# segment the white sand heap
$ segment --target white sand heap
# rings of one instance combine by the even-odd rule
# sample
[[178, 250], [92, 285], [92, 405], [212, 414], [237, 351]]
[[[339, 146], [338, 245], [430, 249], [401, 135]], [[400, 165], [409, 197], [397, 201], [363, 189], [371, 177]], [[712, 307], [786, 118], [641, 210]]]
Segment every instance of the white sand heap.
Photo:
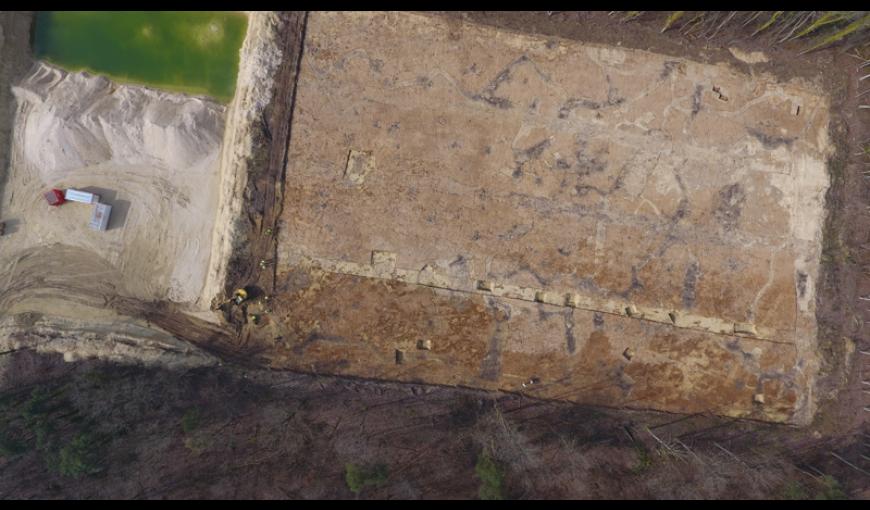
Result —
[[223, 106], [180, 95], [169, 94], [135, 86], [119, 86], [102, 76], [93, 76], [83, 73], [71, 73], [40, 63], [29, 77], [13, 91], [19, 99], [30, 103], [30, 112], [23, 130], [24, 152], [27, 162], [39, 168], [41, 177], [49, 181], [62, 176], [65, 172], [110, 161], [122, 165], [148, 165], [161, 168], [183, 170], [212, 162], [221, 142], [223, 131]]

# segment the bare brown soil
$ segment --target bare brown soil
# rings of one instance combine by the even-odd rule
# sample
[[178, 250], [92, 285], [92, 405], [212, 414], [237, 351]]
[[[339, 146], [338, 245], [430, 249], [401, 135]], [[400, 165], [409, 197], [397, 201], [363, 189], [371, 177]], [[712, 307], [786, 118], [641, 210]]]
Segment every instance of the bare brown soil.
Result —
[[[396, 320], [394, 301], [373, 293], [351, 293], [351, 283], [322, 281], [323, 297], [314, 290], [293, 303], [290, 310], [314, 310], [310, 322], [273, 315], [277, 322], [312, 325], [291, 335], [297, 343], [311, 336], [329, 338], [327, 351], [362, 348], [371, 354], [347, 357], [347, 373], [363, 376], [400, 371], [434, 382], [527, 391], [536, 396], [678, 412], [700, 411], [806, 424], [814, 406], [810, 385], [816, 372], [814, 306], [826, 180], [828, 106], [818, 92], [802, 86], [651, 53], [528, 36], [411, 13], [314, 13], [310, 14], [289, 152], [278, 261], [282, 270], [311, 263], [327, 272], [396, 282], [391, 291], [403, 295], [415, 286], [433, 295], [432, 302], [404, 303]], [[440, 314], [435, 303], [445, 291], [471, 311], [505, 315], [503, 324], [470, 329], [459, 335], [438, 328], [458, 319]], [[426, 337], [447, 356], [469, 360], [444, 364], [453, 371], [438, 376], [412, 344]], [[300, 367], [321, 361], [315, 348], [286, 360]], [[566, 292], [578, 293], [579, 307], [566, 304]], [[389, 362], [395, 351], [410, 353], [404, 362]], [[534, 378], [541, 382], [530, 390], [525, 383]], [[484, 293], [476, 283], [493, 282]]]
[[[870, 182], [861, 176], [869, 162], [860, 152], [870, 135], [870, 110], [859, 110], [858, 94], [867, 88], [859, 86], [858, 60], [849, 54], [858, 54], [866, 60], [869, 56], [866, 46], [850, 49], [839, 47], [798, 56], [804, 45], [799, 42], [776, 44], [764, 37], [754, 38], [737, 26], [729, 26], [713, 40], [688, 39], [672, 32], [660, 34], [661, 19], [631, 23], [620, 23], [606, 12], [574, 11], [557, 12], [551, 15], [541, 11], [529, 13], [493, 12], [469, 12], [444, 14], [508, 29], [624, 46], [691, 58], [710, 63], [727, 62], [742, 69], [769, 72], [784, 80], [799, 77], [819, 84], [830, 93], [832, 116], [830, 130], [837, 146], [835, 155], [829, 160], [831, 187], [826, 198], [828, 213], [825, 229], [823, 272], [817, 295], [817, 313], [819, 349], [824, 361], [821, 380], [817, 383], [822, 403], [811, 430], [817, 430], [825, 437], [854, 437], [856, 432], [868, 433], [868, 413], [862, 409], [870, 404], [870, 399], [862, 389], [861, 381], [870, 375], [867, 356], [845, 354], [856, 350], [870, 351], [870, 307], [863, 306], [859, 296], [870, 296], [870, 274], [865, 269], [870, 253], [870, 215], [867, 208], [870, 203]], [[769, 57], [769, 63], [751, 65], [738, 61], [728, 50], [732, 46], [748, 52], [761, 51]], [[867, 470], [870, 465], [856, 453], [853, 459]], [[866, 448], [862, 454], [870, 456]]]

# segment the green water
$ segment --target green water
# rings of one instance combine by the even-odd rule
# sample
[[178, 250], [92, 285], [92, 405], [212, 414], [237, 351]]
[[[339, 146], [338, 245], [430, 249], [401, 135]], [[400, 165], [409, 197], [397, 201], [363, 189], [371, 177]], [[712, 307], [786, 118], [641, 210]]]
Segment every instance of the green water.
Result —
[[33, 43], [35, 56], [72, 71], [84, 70], [108, 76], [118, 81], [144, 84], [177, 91], [211, 96], [224, 103], [232, 100], [238, 70], [240, 49], [247, 27], [247, 18], [244, 14], [206, 11], [192, 12], [167, 11], [135, 12], [82, 12], [50, 11], [37, 14]]

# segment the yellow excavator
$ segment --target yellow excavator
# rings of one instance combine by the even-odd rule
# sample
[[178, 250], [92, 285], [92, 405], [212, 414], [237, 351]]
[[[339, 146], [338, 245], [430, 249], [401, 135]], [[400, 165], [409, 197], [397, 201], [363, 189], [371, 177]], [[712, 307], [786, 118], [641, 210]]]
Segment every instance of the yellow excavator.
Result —
[[234, 304], [238, 306], [248, 299], [248, 293], [244, 288], [240, 288], [235, 290], [232, 296], [228, 299], [222, 302], [218, 303], [215, 307], [215, 309], [219, 309], [229, 304]]

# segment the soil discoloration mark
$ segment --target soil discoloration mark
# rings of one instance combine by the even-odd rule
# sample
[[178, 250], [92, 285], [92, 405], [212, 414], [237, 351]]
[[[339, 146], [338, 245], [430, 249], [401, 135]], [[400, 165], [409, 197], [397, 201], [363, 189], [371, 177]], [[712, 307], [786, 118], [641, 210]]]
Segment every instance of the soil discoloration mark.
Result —
[[701, 111], [702, 105], [701, 106], [702, 94], [703, 89], [702, 85], [697, 85], [694, 90], [692, 97], [692, 101], [691, 116], [693, 117], [697, 115]]
[[522, 177], [524, 173], [523, 167], [527, 162], [539, 159], [545, 150], [550, 146], [551, 142], [549, 139], [545, 139], [523, 150], [514, 149], [515, 170], [512, 175], [516, 178]]
[[304, 340], [293, 347], [293, 352], [298, 355], [304, 355], [306, 348], [310, 345], [320, 341], [339, 342], [344, 342], [345, 338], [335, 335], [325, 335], [318, 332], [310, 332]]
[[625, 291], [624, 291], [617, 294], [624, 299], [630, 299], [632, 294], [637, 291], [644, 289], [644, 285], [639, 278], [638, 273], [638, 267], [634, 265], [631, 268], [631, 279], [629, 284]]
[[672, 74], [674, 70], [678, 69], [681, 63], [680, 61], [666, 61], [663, 66], [663, 68], [660, 75], [660, 79], [664, 80], [668, 78]]
[[507, 98], [495, 96], [495, 94], [502, 83], [509, 82], [512, 78], [513, 69], [518, 65], [529, 61], [528, 56], [522, 55], [497, 74], [495, 78], [479, 93], [471, 96], [471, 100], [481, 101], [501, 109], [509, 109], [513, 107], [513, 103]]
[[606, 101], [594, 101], [587, 99], [578, 99], [574, 98], [570, 99], [559, 109], [558, 116], [559, 119], [566, 119], [572, 111], [580, 107], [591, 110], [599, 110], [604, 108], [617, 106], [621, 104], [625, 101], [625, 98], [616, 96], [612, 88]]
[[761, 142], [765, 149], [773, 150], [781, 146], [785, 146], [790, 149], [796, 138], [794, 137], [787, 137], [770, 135], [754, 128], [747, 128], [747, 132], [752, 136]]
[[485, 380], [492, 381], [497, 381], [501, 374], [501, 353], [502, 337], [504, 333], [503, 328], [509, 327], [507, 324], [511, 316], [510, 309], [505, 307], [500, 307], [491, 300], [490, 305], [496, 309], [495, 318], [495, 330], [489, 339], [488, 349], [481, 363], [480, 373], [480, 377]]
[[593, 325], [596, 330], [600, 330], [604, 327], [605, 323], [604, 315], [599, 312], [593, 312]]
[[719, 199], [718, 204], [714, 212], [715, 217], [726, 231], [732, 231], [738, 226], [743, 206], [745, 202], [745, 192], [741, 184], [735, 183], [721, 188], [718, 194]]
[[574, 326], [574, 319], [572, 310], [569, 309], [564, 312], [565, 324], [565, 328], [566, 344], [568, 353], [574, 354], [576, 350], [576, 339], [573, 332]]
[[612, 83], [610, 76], [606, 75], [606, 80], [608, 85], [608, 89], [606, 106], [619, 106], [625, 102], [626, 98], [619, 95], [616, 87]]
[[507, 279], [510, 279], [519, 274], [528, 274], [534, 278], [542, 287], [549, 286], [550, 280], [541, 276], [538, 272], [531, 268], [530, 264], [524, 263], [520, 263], [518, 269], [507, 273], [503, 276]]
[[700, 268], [697, 261], [693, 261], [686, 270], [683, 284], [682, 299], [682, 304], [685, 309], [690, 309], [695, 305], [696, 289]]
[[506, 233], [497, 235], [499, 239], [508, 241], [521, 238], [527, 235], [532, 229], [534, 225], [528, 224], [514, 224]]
[[799, 298], [803, 298], [805, 296], [807, 288], [808, 275], [805, 273], [799, 271], [797, 274], [796, 283]]
[[586, 99], [581, 99], [571, 98], [559, 109], [558, 116], [559, 119], [566, 119], [572, 111], [580, 107], [592, 110], [597, 110], [602, 107], [602, 103]]
[[576, 161], [574, 167], [578, 176], [585, 177], [591, 174], [604, 172], [608, 166], [606, 160], [608, 153], [606, 150], [600, 152], [597, 156], [587, 154], [586, 142], [581, 141], [577, 143], [580, 147], [575, 153]]
[[525, 161], [537, 159], [542, 155], [544, 150], [550, 145], [550, 139], [546, 139], [522, 151], [520, 154]]

